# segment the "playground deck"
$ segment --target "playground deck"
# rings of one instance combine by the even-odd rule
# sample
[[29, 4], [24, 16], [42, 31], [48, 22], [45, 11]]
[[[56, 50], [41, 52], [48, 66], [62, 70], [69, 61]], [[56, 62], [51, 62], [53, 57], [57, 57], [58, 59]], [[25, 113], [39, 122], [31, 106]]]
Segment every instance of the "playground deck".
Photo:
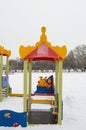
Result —
[[48, 111], [43, 110], [37, 111], [38, 110], [33, 110], [29, 112], [28, 115], [28, 124], [57, 124], [57, 115], [54, 115]]

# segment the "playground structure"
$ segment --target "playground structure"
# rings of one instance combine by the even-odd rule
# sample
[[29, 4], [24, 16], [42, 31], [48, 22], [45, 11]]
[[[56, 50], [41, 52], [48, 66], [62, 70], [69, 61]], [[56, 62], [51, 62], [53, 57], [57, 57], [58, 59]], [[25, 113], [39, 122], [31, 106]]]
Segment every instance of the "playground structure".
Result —
[[[23, 112], [19, 113], [9, 110], [1, 110], [0, 113], [0, 126], [5, 126], [16, 127], [20, 125], [23, 127], [26, 127], [28, 121], [28, 124], [42, 124], [40, 123], [47, 124], [57, 124], [61, 125], [62, 124], [63, 114], [63, 110], [62, 91], [62, 63], [66, 56], [67, 52], [66, 46], [61, 47], [57, 46], [52, 46], [50, 42], [47, 41], [47, 37], [45, 33], [46, 33], [46, 28], [44, 27], [41, 28], [42, 34], [39, 42], [37, 42], [35, 46], [30, 46], [24, 47], [22, 44], [19, 49], [20, 58], [24, 60], [24, 90], [23, 94], [14, 94], [10, 93], [9, 96], [18, 96], [23, 97]], [[47, 60], [54, 61], [55, 63], [55, 85], [53, 79], [54, 79], [53, 75], [49, 76], [48, 78], [46, 77], [40, 77], [40, 78], [36, 87], [37, 87], [37, 90], [33, 93], [35, 94], [31, 94], [31, 90], [32, 84], [31, 85], [32, 79], [32, 62], [36, 60], [43, 60]], [[2, 101], [2, 94], [4, 89], [6, 89], [6, 95], [7, 97], [10, 89], [8, 80], [9, 80], [8, 76], [9, 70], [9, 63], [8, 59], [12, 52], [5, 49], [3, 48], [5, 47], [0, 46], [0, 101]], [[51, 106], [50, 110], [49, 111], [39, 110], [35, 110], [33, 111], [31, 107], [32, 103], [50, 104]], [[3, 76], [2, 72], [3, 70], [3, 56], [6, 56], [6, 76]], [[35, 99], [35, 96], [41, 97], [40, 96], [46, 97], [47, 96], [51, 96], [51, 98], [43, 99], [41, 98]], [[28, 114], [28, 118], [27, 116]], [[38, 119], [39, 117], [39, 121]]]
[[[3, 99], [3, 95], [4, 93], [7, 98], [9, 95], [10, 92], [11, 94], [11, 89], [9, 85], [9, 75], [8, 77], [9, 73], [9, 56], [11, 55], [11, 51], [10, 50], [6, 50], [4, 47], [0, 46], [0, 101], [1, 103]], [[16, 127], [20, 125], [23, 127], [26, 127], [27, 125], [27, 120], [26, 122], [27, 117], [26, 112], [22, 112], [20, 113], [14, 111], [8, 110], [0, 110], [0, 126]], [[3, 59], [4, 61], [3, 57], [5, 56], [6, 58], [6, 62], [5, 73], [3, 76]]]
[[[41, 116], [45, 115], [45, 118], [49, 117], [48, 116], [53, 117], [51, 118], [55, 117], [52, 115], [55, 115], [56, 121], [57, 119], [56, 123], [61, 125], [62, 123], [62, 109], [63, 105], [62, 98], [62, 63], [66, 56], [67, 52], [66, 46], [65, 45], [61, 47], [57, 46], [52, 46], [50, 42], [47, 41], [47, 37], [45, 33], [46, 33], [46, 28], [44, 27], [41, 28], [42, 34], [39, 42], [37, 42], [35, 46], [30, 46], [25, 47], [22, 45], [20, 46], [19, 53], [22, 60], [23, 58], [24, 62], [24, 86], [23, 103], [23, 110], [24, 112], [28, 112], [29, 117], [28, 119], [28, 123], [31, 124], [30, 120], [32, 120], [34, 113], [31, 108], [31, 104], [34, 102], [38, 102], [43, 103], [43, 101], [42, 99], [36, 100], [32, 100], [31, 94], [31, 90], [32, 84], [31, 86], [32, 76], [32, 61], [39, 60], [40, 63], [40, 60], [47, 60], [54, 61], [55, 63], [55, 83], [53, 97], [54, 95], [54, 102], [51, 98], [51, 101], [48, 103], [54, 104], [51, 106], [50, 113], [51, 111], [51, 116], [49, 114], [49, 113], [44, 112]], [[42, 113], [43, 112], [39, 111], [38, 114]], [[44, 87], [40, 86], [41, 89]], [[33, 124], [35, 124], [34, 121]], [[29, 76], [28, 74], [29, 71]], [[46, 102], [45, 100], [44, 102]], [[37, 116], [36, 114], [35, 116]], [[32, 117], [30, 117], [31, 115]], [[37, 111], [36, 112], [37, 114]]]
[[[2, 97], [3, 94], [7, 95], [5, 96], [8, 97], [8, 94], [10, 90], [9, 81], [9, 76], [8, 78], [9, 70], [9, 56], [11, 55], [11, 51], [10, 50], [6, 50], [3, 46], [0, 46], [0, 102], [1, 102], [3, 98]], [[6, 65], [5, 74], [3, 77], [3, 59], [4, 55], [6, 58]]]

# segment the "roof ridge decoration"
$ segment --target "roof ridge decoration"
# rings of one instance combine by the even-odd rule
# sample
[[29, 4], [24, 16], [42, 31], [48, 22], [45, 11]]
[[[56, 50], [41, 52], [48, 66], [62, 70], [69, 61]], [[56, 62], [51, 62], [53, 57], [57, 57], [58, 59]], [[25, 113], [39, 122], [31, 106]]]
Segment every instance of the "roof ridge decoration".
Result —
[[[50, 42], [47, 41], [47, 37], [45, 33], [46, 33], [46, 27], [43, 26], [41, 29], [42, 35], [40, 37], [40, 41], [37, 42], [35, 46], [30, 46], [24, 47], [22, 44], [19, 49], [20, 57], [23, 59], [32, 52], [38, 47], [42, 44], [44, 43], [45, 44], [54, 52], [58, 55], [64, 60], [66, 56], [67, 52], [67, 49], [65, 45], [61, 47], [57, 46], [52, 46]], [[55, 58], [55, 60], [56, 60], [56, 59]]]
[[43, 26], [41, 29], [42, 35], [40, 37], [40, 41], [36, 43], [36, 46], [38, 46], [43, 43], [44, 43], [49, 46], [51, 46], [51, 43], [47, 41], [47, 37], [45, 33], [46, 31], [46, 27]]

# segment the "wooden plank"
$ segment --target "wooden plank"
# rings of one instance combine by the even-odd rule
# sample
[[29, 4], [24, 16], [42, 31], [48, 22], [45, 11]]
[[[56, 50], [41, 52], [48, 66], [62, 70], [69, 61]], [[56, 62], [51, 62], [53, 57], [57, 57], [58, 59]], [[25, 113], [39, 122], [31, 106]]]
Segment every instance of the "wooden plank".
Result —
[[3, 57], [4, 56], [0, 55], [0, 103], [2, 100], [2, 69], [3, 65], [2, 64]]
[[38, 110], [40, 111], [31, 111], [27, 114], [29, 115], [28, 118], [28, 124], [32, 125], [31, 124], [33, 125], [34, 124], [57, 124], [57, 115], [53, 115], [51, 112], [43, 110], [44, 111]]
[[[55, 96], [52, 94], [31, 94], [31, 96]], [[10, 96], [14, 96], [17, 97], [15, 96], [19, 97], [17, 96], [21, 97], [25, 94], [19, 93], [12, 93], [8, 95]], [[27, 96], [29, 96], [28, 94]]]
[[8, 95], [11, 96], [16, 97], [20, 97], [24, 96], [24, 94], [20, 94], [12, 93]]
[[28, 98], [28, 102], [31, 103], [52, 103], [50, 102], [55, 101], [55, 99], [33, 99], [29, 100]]
[[61, 125], [62, 123], [62, 61], [59, 61], [59, 87], [58, 100], [58, 124]]
[[[28, 89], [28, 93], [29, 97], [28, 95], [30, 101], [31, 99], [31, 88], [32, 84], [31, 86], [32, 80], [32, 61], [27, 62], [29, 63], [29, 82]], [[29, 103], [28, 105], [28, 109], [30, 112], [31, 108], [31, 103]]]
[[24, 62], [24, 90], [23, 103], [23, 111], [26, 112], [27, 112], [27, 63], [29, 62], [25, 61]]

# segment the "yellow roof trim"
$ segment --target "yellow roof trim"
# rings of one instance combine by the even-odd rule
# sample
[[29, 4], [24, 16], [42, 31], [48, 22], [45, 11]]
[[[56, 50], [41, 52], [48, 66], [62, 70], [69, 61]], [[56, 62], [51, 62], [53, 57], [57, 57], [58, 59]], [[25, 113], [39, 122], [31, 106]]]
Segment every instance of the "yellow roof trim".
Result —
[[63, 59], [65, 59], [65, 58], [67, 54], [67, 49], [65, 45], [61, 47], [57, 46], [51, 46], [51, 49]]
[[6, 56], [8, 56], [8, 58], [11, 54], [11, 50], [7, 50], [5, 49], [4, 51]]
[[11, 55], [11, 51], [6, 49], [2, 46], [0, 46], [0, 55], [4, 55], [9, 57]]
[[67, 49], [65, 45], [61, 47], [57, 46], [52, 46], [50, 42], [47, 41], [47, 37], [45, 33], [46, 31], [46, 27], [43, 26], [41, 29], [42, 35], [40, 37], [40, 41], [35, 44], [37, 45], [33, 46], [30, 46], [24, 47], [22, 44], [19, 49], [20, 57], [23, 59], [28, 55], [35, 49], [41, 45], [43, 43], [47, 45], [49, 47], [57, 54], [63, 59], [65, 59], [67, 53]]
[[30, 46], [24, 47], [22, 44], [19, 49], [20, 56], [23, 60], [25, 57], [26, 56], [32, 52], [35, 48], [35, 46]]

